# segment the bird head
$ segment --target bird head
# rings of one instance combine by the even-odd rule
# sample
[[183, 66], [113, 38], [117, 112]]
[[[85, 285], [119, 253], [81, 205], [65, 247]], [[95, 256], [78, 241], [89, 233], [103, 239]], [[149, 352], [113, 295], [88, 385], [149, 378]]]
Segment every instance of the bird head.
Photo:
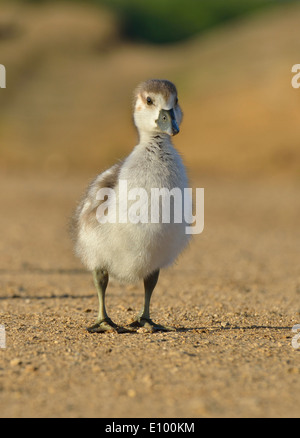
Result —
[[175, 86], [171, 81], [152, 79], [142, 83], [136, 88], [134, 96], [134, 122], [140, 134], [143, 133], [151, 135], [162, 133], [172, 136], [178, 134], [180, 125], [182, 118], [182, 112], [178, 102], [177, 91]]

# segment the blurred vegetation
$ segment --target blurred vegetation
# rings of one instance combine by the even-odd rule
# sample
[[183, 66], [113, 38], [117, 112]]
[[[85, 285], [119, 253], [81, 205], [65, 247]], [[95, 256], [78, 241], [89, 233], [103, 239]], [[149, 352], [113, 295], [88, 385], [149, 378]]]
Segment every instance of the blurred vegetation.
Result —
[[[87, 0], [91, 3], [104, 5], [115, 13], [119, 21], [120, 29], [122, 36], [133, 40], [153, 43], [157, 44], [166, 43], [170, 43], [180, 41], [219, 25], [268, 7], [284, 3], [291, 3], [299, 0], [184, 0], [153, 0], [149, 1], [137, 0]], [[46, 0], [23, 0], [24, 2], [41, 3]], [[71, 1], [84, 1], [82, 0], [68, 0]]]
[[[133, 125], [130, 104], [132, 91], [140, 81], [153, 77], [167, 78], [177, 84], [185, 116], [181, 135], [175, 138], [176, 146], [183, 156], [190, 171], [200, 175], [260, 176], [280, 176], [299, 179], [300, 169], [299, 127], [300, 123], [300, 93], [291, 86], [292, 66], [299, 62], [300, 44], [299, 34], [300, 12], [300, 0], [263, 1], [248, 0], [211, 0], [161, 1], [113, 0], [0, 0], [0, 61], [7, 69], [7, 88], [0, 91], [0, 169], [26, 170], [31, 169], [57, 175], [78, 172], [97, 173], [126, 155], [137, 139]], [[131, 24], [126, 32], [126, 18], [120, 18], [127, 10], [129, 23], [139, 20], [139, 26]], [[149, 41], [171, 42], [175, 44], [155, 44]], [[187, 40], [176, 44], [179, 37]], [[203, 32], [206, 37], [196, 37]], [[136, 43], [146, 39], [146, 44]], [[123, 19], [122, 32], [119, 25]], [[150, 31], [145, 23], [148, 19]]]

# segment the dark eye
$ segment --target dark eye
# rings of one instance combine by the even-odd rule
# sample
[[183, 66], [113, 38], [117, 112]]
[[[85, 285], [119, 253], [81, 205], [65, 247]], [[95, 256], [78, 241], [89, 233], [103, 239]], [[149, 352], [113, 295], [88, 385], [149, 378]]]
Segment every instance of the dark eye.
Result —
[[147, 103], [148, 105], [152, 105], [153, 103], [152, 99], [148, 96], [147, 99]]

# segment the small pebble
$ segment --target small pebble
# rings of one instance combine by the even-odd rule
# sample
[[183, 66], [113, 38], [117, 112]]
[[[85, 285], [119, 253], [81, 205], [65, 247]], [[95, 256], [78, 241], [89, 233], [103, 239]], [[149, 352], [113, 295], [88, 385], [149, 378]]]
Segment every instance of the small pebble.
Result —
[[17, 358], [15, 358], [11, 360], [10, 363], [11, 366], [17, 366], [22, 364], [22, 363], [21, 359]]

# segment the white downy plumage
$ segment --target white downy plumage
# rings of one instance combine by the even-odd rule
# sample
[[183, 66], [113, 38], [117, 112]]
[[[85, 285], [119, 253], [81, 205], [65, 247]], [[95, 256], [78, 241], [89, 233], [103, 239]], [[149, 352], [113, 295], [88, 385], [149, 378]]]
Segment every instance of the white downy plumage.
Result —
[[[99, 297], [99, 315], [96, 323], [88, 331], [97, 332], [112, 330], [121, 331], [108, 317], [105, 308], [104, 298], [109, 276], [125, 283], [144, 280], [145, 288], [145, 305], [133, 325], [148, 327], [150, 331], [168, 329], [151, 321], [149, 308], [151, 295], [157, 281], [159, 270], [171, 264], [188, 243], [189, 237], [185, 231], [186, 224], [184, 220], [180, 223], [174, 223], [174, 215], [171, 210], [170, 223], [163, 223], [160, 216], [160, 223], [151, 223], [150, 201], [152, 188], [172, 190], [177, 187], [182, 192], [189, 186], [184, 166], [178, 153], [172, 145], [171, 137], [179, 132], [182, 114], [178, 101], [176, 88], [171, 82], [164, 80], [148, 80], [137, 87], [134, 96], [134, 121], [139, 134], [139, 143], [127, 158], [99, 175], [90, 185], [85, 196], [79, 205], [74, 218], [74, 226], [75, 250], [85, 266], [94, 273], [94, 278]], [[116, 205], [119, 206], [119, 188], [125, 180], [128, 192], [132, 189], [143, 189], [148, 195], [149, 218], [148, 223], [132, 223], [129, 219], [125, 223], [113, 222], [109, 216], [112, 210], [108, 207], [106, 220], [103, 224], [97, 215], [101, 201], [97, 195], [99, 189], [105, 188], [114, 189]], [[127, 212], [134, 201], [128, 200]], [[163, 194], [162, 205], [171, 199], [165, 199]]]

